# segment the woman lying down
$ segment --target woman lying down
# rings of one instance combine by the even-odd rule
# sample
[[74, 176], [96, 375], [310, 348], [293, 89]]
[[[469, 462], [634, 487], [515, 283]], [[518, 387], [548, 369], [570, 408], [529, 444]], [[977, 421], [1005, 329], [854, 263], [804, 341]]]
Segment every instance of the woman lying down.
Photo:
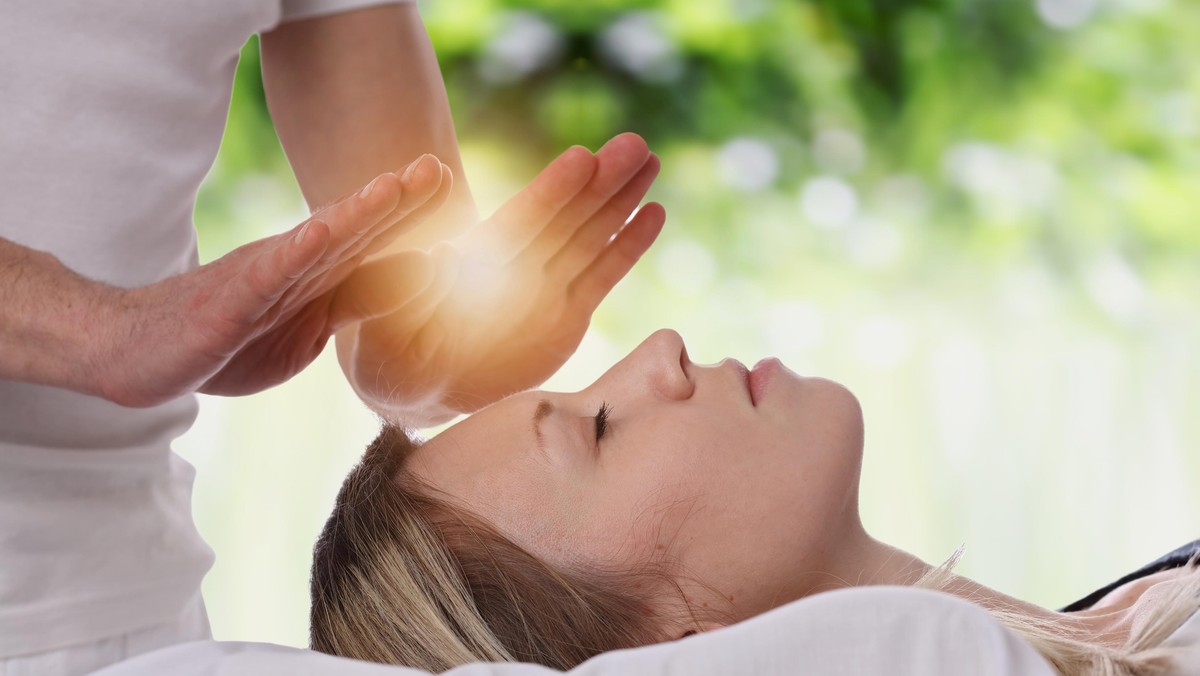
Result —
[[1059, 611], [1039, 607], [949, 572], [953, 561], [935, 568], [905, 551], [872, 538], [862, 527], [857, 504], [864, 426], [858, 401], [846, 388], [825, 379], [798, 376], [776, 360], [763, 360], [751, 371], [732, 359], [707, 367], [690, 362], [678, 333], [657, 331], [586, 390], [571, 394], [532, 390], [508, 397], [422, 443], [395, 426], [385, 428], [347, 478], [313, 554], [311, 648], [327, 653], [436, 671], [476, 661], [524, 661], [566, 670], [603, 651], [668, 641], [741, 621], [808, 595], [848, 585], [914, 585], [943, 591], [978, 603], [1043, 654], [1063, 674], [1147, 674], [1185, 671], [1161, 644], [1200, 607], [1200, 539]]

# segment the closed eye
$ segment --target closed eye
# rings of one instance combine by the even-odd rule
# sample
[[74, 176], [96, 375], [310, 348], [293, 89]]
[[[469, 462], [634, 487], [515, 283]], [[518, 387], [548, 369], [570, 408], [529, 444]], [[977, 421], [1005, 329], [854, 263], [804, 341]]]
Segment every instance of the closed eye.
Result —
[[604, 436], [608, 428], [609, 416], [611, 412], [611, 407], [606, 403], [602, 403], [597, 414], [595, 416], [595, 439], [598, 447], [599, 442]]

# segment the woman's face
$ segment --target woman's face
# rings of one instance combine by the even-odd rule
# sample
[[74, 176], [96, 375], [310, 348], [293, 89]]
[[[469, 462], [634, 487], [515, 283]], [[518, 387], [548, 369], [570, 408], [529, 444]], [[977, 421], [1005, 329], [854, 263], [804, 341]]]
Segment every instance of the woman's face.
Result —
[[[862, 533], [857, 511], [857, 489], [862, 447], [862, 417], [856, 398], [842, 386], [824, 379], [800, 377], [774, 360], [761, 361], [752, 374], [732, 359], [707, 367], [690, 362], [678, 333], [658, 330], [587, 389], [571, 394], [531, 390], [507, 398], [444, 431], [414, 452], [407, 468], [458, 503], [486, 519], [519, 544], [552, 563], [565, 566], [600, 565], [617, 569], [664, 554], [677, 564], [683, 590], [693, 605], [732, 610], [739, 620], [801, 597], [827, 582], [843, 544]], [[602, 404], [607, 408], [607, 425], [597, 425]]]

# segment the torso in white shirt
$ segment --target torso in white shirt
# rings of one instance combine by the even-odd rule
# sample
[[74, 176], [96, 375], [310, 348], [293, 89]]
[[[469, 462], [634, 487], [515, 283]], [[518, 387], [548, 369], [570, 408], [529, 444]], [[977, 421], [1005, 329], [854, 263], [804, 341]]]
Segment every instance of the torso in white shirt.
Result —
[[[224, 127], [238, 54], [246, 39], [287, 19], [323, 14], [387, 0], [89, 0], [83, 1], [5, 0], [0, 23], [0, 237], [56, 255], [67, 266], [88, 277], [124, 287], [143, 286], [198, 265], [192, 215], [196, 190], [213, 162]], [[57, 388], [0, 380], [0, 657], [41, 651], [125, 632], [173, 617], [195, 594], [214, 557], [195, 529], [191, 515], [192, 468], [170, 452], [170, 442], [192, 425], [198, 406], [191, 396], [148, 409], [132, 409]]]

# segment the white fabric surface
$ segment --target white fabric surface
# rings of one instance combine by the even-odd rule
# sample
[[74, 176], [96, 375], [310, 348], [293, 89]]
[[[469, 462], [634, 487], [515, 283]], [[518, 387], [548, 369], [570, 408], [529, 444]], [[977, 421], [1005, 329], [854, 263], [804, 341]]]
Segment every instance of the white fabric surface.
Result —
[[[84, 276], [125, 287], [144, 285], [196, 266], [196, 239], [191, 219], [196, 191], [215, 157], [225, 123], [240, 46], [255, 32], [268, 31], [286, 18], [304, 18], [393, 0], [4, 0], [0, 18], [0, 237], [52, 254]], [[118, 635], [173, 619], [196, 593], [213, 556], [193, 526], [190, 504], [193, 469], [169, 451], [169, 443], [192, 424], [198, 405], [188, 396], [154, 408], [132, 409], [60, 389], [0, 379], [0, 658], [36, 653]]]
[[201, 597], [198, 592], [175, 620], [96, 640], [36, 653], [29, 653], [0, 659], [0, 676], [80, 676], [145, 653], [172, 646], [211, 638], [208, 620]]
[[1200, 676], [1200, 612], [1196, 612], [1164, 642], [1165, 646], [1179, 647], [1184, 649], [1176, 660], [1179, 676]]
[[[672, 642], [600, 655], [569, 672], [573, 676], [647, 675], [722, 676], [741, 674], [793, 676], [868, 676], [874, 674], [926, 676], [1052, 676], [1052, 669], [1031, 647], [1002, 627], [982, 609], [963, 600], [936, 592], [902, 587], [861, 587], [817, 595], [787, 605], [737, 625]], [[156, 676], [167, 673], [180, 676], [428, 676], [424, 671], [337, 658], [317, 653], [266, 644], [207, 642], [168, 648], [98, 672], [94, 676]], [[529, 664], [472, 664], [445, 672], [451, 676], [546, 676], [561, 672]]]

